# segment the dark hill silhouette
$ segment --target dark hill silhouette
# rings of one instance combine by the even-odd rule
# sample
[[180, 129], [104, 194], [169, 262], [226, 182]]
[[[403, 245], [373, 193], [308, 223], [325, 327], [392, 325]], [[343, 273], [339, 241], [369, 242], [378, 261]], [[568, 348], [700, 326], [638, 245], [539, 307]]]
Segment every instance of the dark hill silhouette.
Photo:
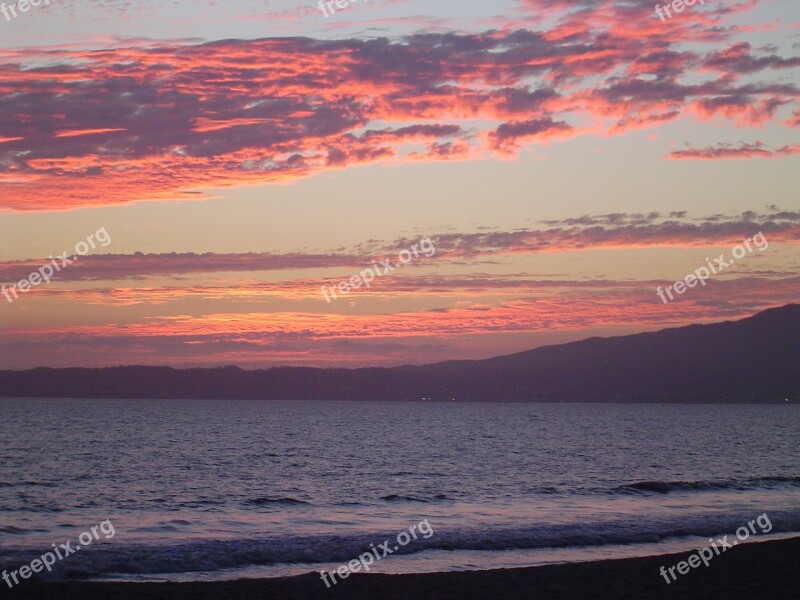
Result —
[[611, 338], [594, 338], [483, 360], [446, 362], [421, 366], [404, 366], [392, 368], [320, 369], [289, 366], [248, 372], [237, 367], [194, 369], [135, 366], [92, 369], [71, 368], [63, 369], [40, 368], [23, 371], [0, 371], [0, 393], [6, 397], [167, 398], [371, 400], [417, 400], [421, 399], [475, 401], [689, 402], [769, 402], [800, 401], [800, 305], [794, 304], [772, 309], [738, 321], [684, 327]]

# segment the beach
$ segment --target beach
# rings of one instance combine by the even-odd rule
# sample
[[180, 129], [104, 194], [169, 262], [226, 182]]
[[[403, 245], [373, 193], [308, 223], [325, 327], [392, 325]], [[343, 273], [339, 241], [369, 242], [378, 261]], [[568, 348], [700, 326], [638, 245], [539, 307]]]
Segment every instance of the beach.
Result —
[[185, 583], [118, 583], [96, 582], [27, 583], [14, 590], [13, 597], [35, 600], [105, 600], [174, 600], [271, 599], [282, 600], [341, 599], [356, 600], [376, 599], [387, 600], [417, 598], [444, 600], [491, 600], [526, 598], [547, 599], [671, 599], [698, 600], [718, 597], [729, 600], [772, 599], [794, 600], [800, 596], [800, 572], [797, 567], [797, 559], [800, 554], [800, 537], [782, 540], [744, 544], [711, 561], [708, 567], [700, 566], [668, 585], [659, 574], [660, 566], [670, 566], [688, 558], [688, 553], [617, 560], [555, 565], [528, 568], [398, 575], [355, 574], [327, 590], [317, 573], [287, 578]]

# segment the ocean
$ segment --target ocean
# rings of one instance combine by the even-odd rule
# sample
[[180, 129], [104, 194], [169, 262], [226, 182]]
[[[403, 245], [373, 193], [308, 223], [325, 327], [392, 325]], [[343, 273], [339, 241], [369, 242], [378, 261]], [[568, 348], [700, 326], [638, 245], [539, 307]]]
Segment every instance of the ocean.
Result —
[[[113, 526], [114, 536], [102, 535], [39, 575], [46, 579], [75, 578], [145, 581], [187, 581], [280, 576], [334, 569], [387, 540], [397, 549], [371, 566], [373, 572], [399, 573], [512, 567], [663, 553], [709, 545], [709, 538], [729, 534], [766, 513], [771, 528], [751, 528], [750, 542], [800, 533], [800, 408], [796, 405], [674, 405], [328, 402], [90, 400], [84, 399], [0, 399], [0, 569], [14, 570], [67, 541], [108, 520]], [[426, 519], [432, 533], [397, 545], [397, 535]]]

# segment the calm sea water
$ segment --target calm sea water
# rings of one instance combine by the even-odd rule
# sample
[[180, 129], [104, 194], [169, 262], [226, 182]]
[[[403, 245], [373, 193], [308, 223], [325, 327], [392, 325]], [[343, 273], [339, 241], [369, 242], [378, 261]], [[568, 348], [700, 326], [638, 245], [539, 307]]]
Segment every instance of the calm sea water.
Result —
[[709, 536], [726, 534], [767, 512], [773, 531], [752, 536], [753, 541], [800, 531], [800, 410], [799, 406], [471, 404], [217, 401], [30, 400], [0, 399], [0, 569], [14, 569], [108, 518], [116, 531], [58, 563], [50, 577], [82, 577], [154, 580], [220, 579], [247, 576], [277, 576], [334, 568], [426, 518], [435, 532], [427, 539], [419, 538], [374, 565], [373, 571], [402, 572], [504, 567], [657, 553], [705, 545]]

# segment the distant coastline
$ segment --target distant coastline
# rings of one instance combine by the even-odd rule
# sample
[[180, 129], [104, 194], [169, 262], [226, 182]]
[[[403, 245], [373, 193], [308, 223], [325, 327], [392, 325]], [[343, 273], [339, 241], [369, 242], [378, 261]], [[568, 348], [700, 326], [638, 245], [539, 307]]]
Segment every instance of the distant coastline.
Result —
[[4, 397], [38, 398], [188, 399], [468, 401], [652, 403], [799, 403], [800, 391], [800, 304], [777, 307], [738, 321], [689, 326], [611, 338], [595, 338], [483, 360], [446, 362], [428, 365], [385, 368], [333, 369], [286, 367], [249, 371], [236, 367], [180, 369], [150, 366], [94, 368], [40, 368], [22, 371], [0, 371], [0, 388]]

